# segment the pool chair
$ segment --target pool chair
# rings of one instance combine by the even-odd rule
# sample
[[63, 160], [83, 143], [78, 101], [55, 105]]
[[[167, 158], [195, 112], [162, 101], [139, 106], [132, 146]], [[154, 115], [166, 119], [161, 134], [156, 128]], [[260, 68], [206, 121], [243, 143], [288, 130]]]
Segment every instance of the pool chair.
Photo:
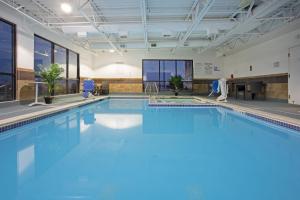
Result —
[[86, 98], [87, 98], [91, 95], [92, 95], [93, 90], [94, 92], [95, 84], [93, 80], [84, 80], [83, 85], [83, 97]]
[[212, 90], [210, 94], [207, 96], [209, 97], [213, 94], [218, 94], [220, 91], [219, 85], [219, 81], [218, 80], [214, 80], [212, 83]]

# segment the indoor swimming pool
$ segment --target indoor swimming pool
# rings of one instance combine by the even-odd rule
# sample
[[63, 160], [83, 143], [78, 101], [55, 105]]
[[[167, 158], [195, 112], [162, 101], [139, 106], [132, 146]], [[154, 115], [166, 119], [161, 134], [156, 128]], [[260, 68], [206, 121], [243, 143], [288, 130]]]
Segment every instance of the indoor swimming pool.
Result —
[[133, 200], [150, 200], [159, 199], [181, 200], [185, 199], [198, 200], [265, 200], [300, 199], [300, 133], [295, 131], [266, 122], [220, 107], [149, 107], [147, 99], [123, 99], [112, 98], [70, 110], [24, 126], [0, 133], [0, 199], [11, 200], [56, 200], [69, 199], [98, 200], [102, 199]]

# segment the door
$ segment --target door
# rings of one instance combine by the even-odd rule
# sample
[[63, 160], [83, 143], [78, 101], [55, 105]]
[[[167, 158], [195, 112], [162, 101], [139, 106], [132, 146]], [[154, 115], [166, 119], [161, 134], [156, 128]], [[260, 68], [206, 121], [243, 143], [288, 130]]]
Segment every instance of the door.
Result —
[[297, 104], [300, 105], [300, 46], [298, 46], [289, 49], [289, 78], [288, 82], [289, 98], [289, 103], [293, 104]]

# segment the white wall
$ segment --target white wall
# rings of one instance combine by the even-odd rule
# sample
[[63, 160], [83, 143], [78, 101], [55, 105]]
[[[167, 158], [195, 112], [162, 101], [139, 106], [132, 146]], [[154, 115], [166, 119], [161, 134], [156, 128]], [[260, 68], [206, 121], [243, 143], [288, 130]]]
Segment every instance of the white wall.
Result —
[[[223, 77], [230, 77], [231, 73], [236, 77], [241, 77], [262, 75], [284, 73], [288, 73], [288, 48], [300, 43], [300, 39], [296, 38], [300, 33], [300, 29], [289, 32], [273, 39], [240, 51], [228, 56], [216, 58], [215, 52], [209, 51], [204, 54], [199, 54], [192, 50], [179, 49], [173, 54], [165, 50], [153, 49], [149, 51], [137, 50], [128, 51], [124, 56], [120, 56], [116, 53], [101, 53], [97, 56], [82, 48], [74, 44], [66, 37], [62, 34], [58, 34], [50, 31], [41, 25], [36, 23], [19, 13], [0, 3], [0, 17], [17, 24], [17, 67], [32, 69], [34, 68], [34, 44], [33, 35], [37, 34], [74, 51], [80, 53], [80, 61], [81, 69], [80, 73], [82, 77], [113, 78], [142, 78], [142, 59], [192, 59], [194, 66], [194, 79], [213, 79]], [[221, 71], [215, 71], [213, 69], [211, 74], [207, 73], [204, 63], [211, 63], [219, 68]], [[280, 66], [276, 68], [272, 67], [274, 62], [280, 62]], [[253, 71], [249, 71], [249, 65], [253, 65]]]
[[[228, 56], [224, 57], [224, 72], [226, 77], [228, 77], [232, 74], [236, 77], [244, 77], [253, 76], [274, 74], [283, 73], [288, 73], [288, 56], [289, 48], [296, 45], [300, 45], [300, 29], [299, 29], [284, 34], [273, 39], [263, 42], [260, 44], [251, 47]], [[273, 67], [273, 62], [278, 62], [280, 63], [279, 67]], [[248, 70], [251, 64], [253, 68], [253, 71]]]
[[58, 34], [53, 32], [46, 28], [42, 25], [37, 23], [9, 7], [0, 3], [0, 17], [15, 24], [17, 29], [17, 67], [20, 68], [34, 69], [34, 33], [58, 44], [74, 51], [80, 54], [80, 59], [81, 71], [80, 73], [86, 76], [91, 76], [92, 72], [93, 60], [93, 55], [89, 52], [82, 48], [78, 46], [73, 44], [69, 39], [63, 36], [63, 34]]
[[[142, 60], [145, 59], [189, 59], [193, 60], [194, 68], [194, 78], [218, 78], [223, 76], [222, 67], [222, 59], [216, 59], [214, 53], [210, 52], [201, 55], [191, 50], [178, 50], [173, 54], [165, 50], [151, 49], [150, 51], [132, 50], [126, 53], [122, 56], [116, 53], [110, 53], [108, 52], [104, 53], [100, 53], [98, 57], [96, 57], [94, 65], [94, 77], [103, 78], [142, 78]], [[216, 71], [212, 70], [212, 74], [206, 74], [203, 64], [208, 62], [218, 66], [221, 71]]]

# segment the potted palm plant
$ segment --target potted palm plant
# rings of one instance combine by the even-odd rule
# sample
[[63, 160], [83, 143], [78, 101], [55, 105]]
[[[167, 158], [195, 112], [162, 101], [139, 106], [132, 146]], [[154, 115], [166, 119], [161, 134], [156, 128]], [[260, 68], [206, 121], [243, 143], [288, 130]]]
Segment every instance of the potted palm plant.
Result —
[[47, 104], [51, 104], [53, 99], [55, 85], [57, 80], [58, 80], [61, 78], [60, 76], [64, 70], [57, 64], [51, 64], [49, 68], [47, 69], [42, 69], [40, 73], [40, 75], [43, 81], [47, 84], [48, 88], [48, 95], [44, 97], [46, 105]]
[[170, 81], [169, 79], [170, 87], [173, 89], [175, 96], [178, 96], [179, 91], [183, 88], [183, 86], [182, 77], [180, 76], [171, 76]]

